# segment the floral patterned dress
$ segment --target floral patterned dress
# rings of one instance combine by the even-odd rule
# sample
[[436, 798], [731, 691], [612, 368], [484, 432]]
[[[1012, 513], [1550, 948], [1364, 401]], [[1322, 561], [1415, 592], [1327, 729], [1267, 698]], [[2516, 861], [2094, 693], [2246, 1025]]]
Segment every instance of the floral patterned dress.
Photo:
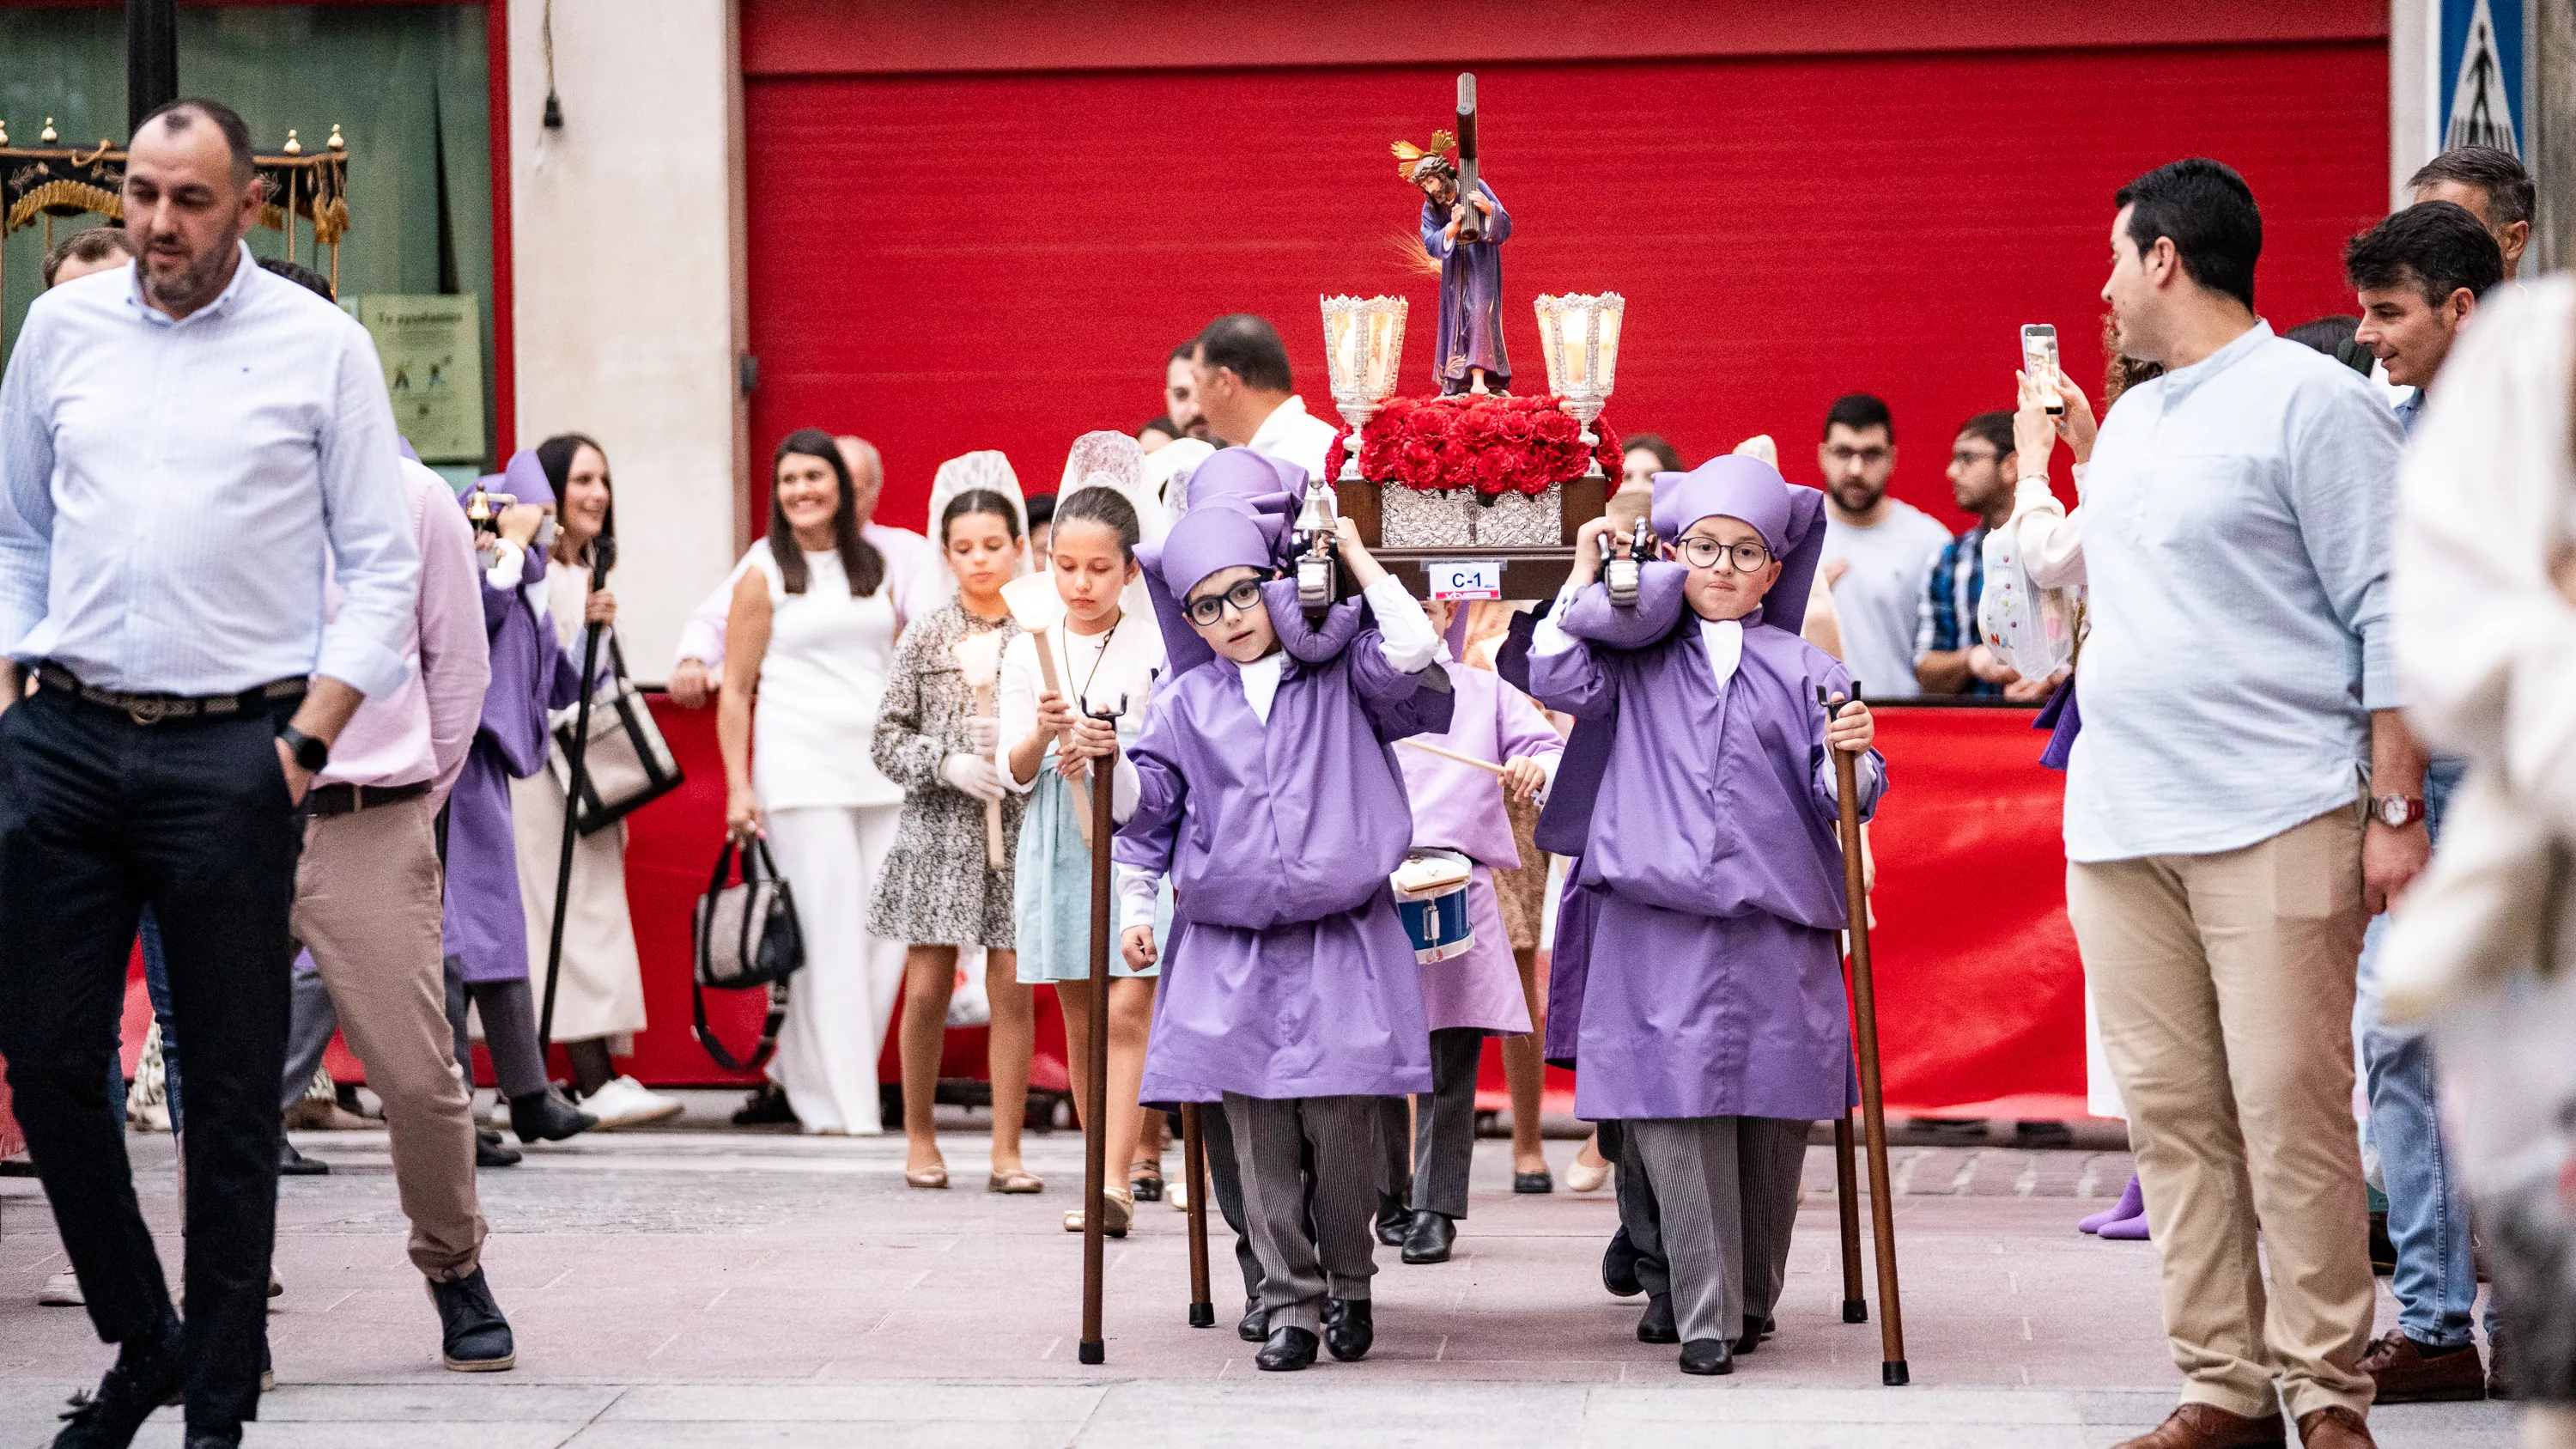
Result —
[[973, 749], [967, 725], [975, 704], [954, 654], [956, 643], [972, 634], [1000, 629], [1005, 642], [1020, 632], [1014, 622], [978, 619], [953, 601], [908, 625], [897, 647], [872, 747], [876, 767], [907, 790], [896, 839], [880, 874], [866, 929], [880, 938], [916, 943], [1010, 949], [1015, 946], [1014, 880], [1011, 868], [1026, 797], [1006, 793], [1003, 805], [1003, 868], [993, 869], [986, 860], [985, 803], [956, 789], [939, 772], [944, 759]]

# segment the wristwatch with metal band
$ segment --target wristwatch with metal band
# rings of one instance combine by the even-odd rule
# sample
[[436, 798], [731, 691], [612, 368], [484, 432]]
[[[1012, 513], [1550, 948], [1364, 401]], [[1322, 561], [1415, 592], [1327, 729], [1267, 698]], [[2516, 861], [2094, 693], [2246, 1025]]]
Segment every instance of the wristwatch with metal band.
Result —
[[2392, 828], [2401, 828], [2423, 820], [2426, 815], [2426, 805], [2423, 797], [2396, 794], [2375, 797], [2372, 804], [2373, 819]]

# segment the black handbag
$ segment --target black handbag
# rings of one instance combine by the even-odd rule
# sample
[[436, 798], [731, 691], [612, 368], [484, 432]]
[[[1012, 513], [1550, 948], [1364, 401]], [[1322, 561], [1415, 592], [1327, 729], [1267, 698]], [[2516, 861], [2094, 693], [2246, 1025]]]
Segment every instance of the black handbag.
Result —
[[[727, 1070], [757, 1070], [771, 1057], [788, 1007], [790, 977], [805, 964], [801, 930], [789, 884], [778, 872], [763, 840], [755, 836], [741, 847], [741, 880], [732, 882], [737, 843], [729, 836], [718, 857], [709, 887], [696, 905], [694, 927], [693, 1006], [696, 1036], [713, 1059]], [[737, 1059], [716, 1037], [707, 1020], [705, 991], [763, 989], [769, 993], [768, 1011], [759, 1041], [747, 1059]]]
[[[574, 813], [575, 828], [586, 837], [679, 788], [685, 778], [652, 716], [648, 704], [629, 678], [615, 634], [607, 635], [613, 687], [592, 699], [581, 796]], [[575, 743], [578, 712], [568, 711], [554, 729], [555, 748], [550, 761], [558, 783], [570, 795], [570, 755]]]

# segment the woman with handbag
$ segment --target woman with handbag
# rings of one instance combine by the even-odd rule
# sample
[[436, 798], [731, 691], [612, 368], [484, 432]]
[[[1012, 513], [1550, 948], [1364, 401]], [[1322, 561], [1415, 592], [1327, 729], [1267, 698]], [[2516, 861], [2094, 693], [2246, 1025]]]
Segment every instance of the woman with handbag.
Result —
[[875, 768], [861, 742], [873, 738], [894, 651], [896, 626], [884, 555], [861, 537], [852, 476], [830, 434], [809, 427], [789, 434], [774, 453], [772, 504], [767, 535], [753, 545], [730, 604], [717, 730], [728, 783], [728, 827], [736, 837], [763, 836], [794, 897], [804, 963], [794, 976], [777, 1051], [767, 1070], [808, 1133], [874, 1136], [882, 1131], [877, 1065], [896, 992], [902, 981], [906, 942], [871, 935], [864, 916], [895, 834], [905, 792]]
[[1017, 630], [999, 590], [1019, 569], [1026, 529], [1016, 485], [1004, 467], [985, 476], [1010, 490], [959, 484], [966, 463], [989, 454], [951, 461], [933, 495], [935, 540], [957, 586], [954, 600], [919, 615], [905, 628], [873, 740], [875, 764], [908, 789], [898, 837], [877, 885], [867, 924], [873, 934], [909, 942], [901, 1048], [908, 1185], [936, 1190], [950, 1185], [936, 1137], [933, 1107], [949, 1007], [962, 948], [985, 948], [993, 1143], [987, 1189], [1001, 1193], [1036, 1193], [1044, 1183], [1023, 1167], [1019, 1143], [1034, 1039], [1033, 994], [1017, 977], [1012, 855], [1025, 801], [1005, 790], [995, 760], [999, 722], [989, 713], [990, 685], [977, 689], [967, 678], [968, 641], [986, 639], [992, 667]]
[[[566, 1047], [579, 1103], [606, 1130], [669, 1119], [683, 1111], [679, 1100], [652, 1092], [615, 1068], [614, 1057], [631, 1054], [633, 1034], [646, 1028], [644, 997], [625, 884], [625, 825], [621, 822], [576, 837], [551, 1037]], [[561, 434], [543, 441], [534, 451], [559, 500], [557, 535], [547, 578], [551, 616], [567, 660], [582, 660], [595, 540], [614, 537], [612, 480], [603, 448], [583, 434]], [[560, 730], [552, 746], [554, 768], [511, 782], [512, 807], [532, 969], [544, 970], [551, 944], [565, 815], [565, 744]], [[598, 662], [604, 670], [624, 676], [614, 633], [603, 626]], [[594, 724], [615, 718], [603, 705], [594, 705]]]

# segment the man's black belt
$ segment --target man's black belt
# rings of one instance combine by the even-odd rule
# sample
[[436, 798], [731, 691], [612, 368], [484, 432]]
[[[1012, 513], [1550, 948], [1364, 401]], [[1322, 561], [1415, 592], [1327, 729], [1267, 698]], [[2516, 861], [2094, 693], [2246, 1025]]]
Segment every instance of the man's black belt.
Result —
[[430, 781], [418, 781], [394, 786], [363, 786], [347, 783], [336, 783], [312, 787], [306, 798], [306, 805], [311, 814], [324, 817], [351, 814], [367, 809], [422, 797], [430, 790]]
[[308, 691], [306, 678], [282, 679], [231, 695], [189, 696], [104, 690], [85, 684], [65, 668], [47, 661], [34, 666], [39, 688], [67, 693], [85, 702], [126, 713], [137, 725], [148, 725], [170, 719], [212, 719], [259, 713], [281, 700], [300, 697]]

